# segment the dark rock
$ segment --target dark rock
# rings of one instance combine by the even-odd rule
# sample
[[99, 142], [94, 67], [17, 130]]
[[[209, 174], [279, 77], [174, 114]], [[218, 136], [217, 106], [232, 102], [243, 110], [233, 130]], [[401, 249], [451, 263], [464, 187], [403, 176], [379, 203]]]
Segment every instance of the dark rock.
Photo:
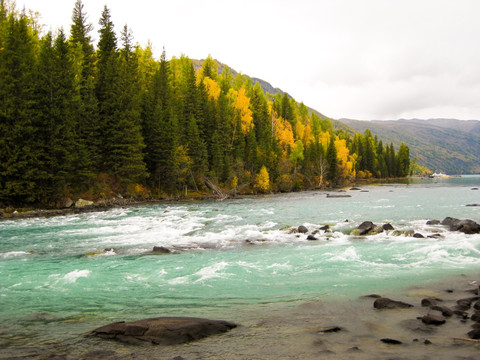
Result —
[[480, 310], [480, 300], [476, 302], [473, 307], [474, 307], [475, 310]]
[[154, 254], [167, 254], [173, 252], [167, 248], [166, 248], [162, 246], [154, 246], [152, 252]]
[[413, 234], [413, 237], [416, 238], [424, 238], [424, 236], [423, 235], [419, 233], [417, 233]]
[[358, 232], [358, 235], [365, 235], [370, 231], [374, 229], [375, 225], [373, 222], [369, 221], [364, 221], [364, 222], [360, 224], [357, 228]]
[[438, 233], [436, 233], [434, 234], [426, 236], [429, 238], [437, 239], [442, 237], [442, 235]]
[[402, 344], [402, 342], [398, 340], [389, 338], [382, 338], [381, 341], [388, 344], [397, 345]]
[[453, 314], [454, 314], [464, 319], [468, 319], [468, 313], [462, 310], [456, 308], [459, 306], [457, 306], [456, 306], [454, 311], [453, 309]]
[[476, 311], [471, 317], [471, 320], [476, 322], [480, 322], [480, 311]]
[[476, 204], [468, 204], [465, 206], [470, 207], [479, 207], [480, 205], [480, 204], [474, 203]]
[[344, 330], [340, 327], [336, 326], [331, 326], [333, 327], [328, 327], [320, 329], [319, 332], [324, 333], [329, 333], [338, 332]]
[[397, 301], [387, 298], [379, 298], [375, 300], [374, 305], [373, 305], [375, 309], [390, 309], [409, 308], [414, 306], [412, 305], [401, 301]]
[[441, 312], [443, 316], [448, 317], [452, 316], [454, 314], [452, 309], [449, 308], [445, 306], [431, 306], [430, 308], [433, 310], [439, 311]]
[[361, 190], [360, 192], [366, 193], [370, 192], [367, 190]]
[[351, 196], [352, 195], [344, 194], [327, 194], [326, 198], [350, 198]]
[[437, 304], [437, 301], [442, 301], [441, 299], [429, 297], [430, 298], [425, 298], [421, 300], [421, 306], [428, 307], [433, 306]]
[[436, 329], [432, 327], [426, 325], [417, 319], [407, 319], [409, 320], [404, 320], [400, 322], [401, 326], [409, 330], [414, 332], [426, 334], [430, 334], [434, 332]]
[[159, 317], [130, 322], [119, 322], [110, 324], [93, 330], [89, 335], [109, 339], [113, 339], [130, 344], [138, 345], [150, 343], [164, 345], [172, 345], [179, 344], [201, 339], [209, 336], [226, 332], [238, 325], [225, 321], [213, 320], [199, 318], [179, 317]]
[[473, 188], [470, 189], [472, 190], [479, 190], [479, 188], [475, 187]]
[[308, 233], [308, 228], [302, 225], [300, 225], [297, 230], [300, 233]]
[[480, 339], [480, 329], [474, 329], [469, 332], [468, 331], [468, 336], [472, 339], [478, 339], [476, 340]]
[[473, 323], [471, 326], [473, 329], [480, 329], [480, 323], [478, 322]]
[[458, 219], [450, 217], [447, 217], [441, 221], [441, 225], [444, 225], [449, 226], [456, 222], [461, 221]]
[[315, 236], [311, 235], [308, 235], [307, 238], [307, 240], [318, 240]]
[[348, 349], [347, 348], [347, 352], [360, 352], [362, 351], [358, 346], [354, 346]]
[[440, 223], [440, 221], [435, 219], [431, 220], [428, 220], [426, 223], [426, 225], [439, 225]]
[[446, 320], [445, 319], [443, 316], [432, 314], [428, 314], [422, 317], [421, 318], [422, 322], [428, 325], [440, 325], [444, 324]]
[[428, 339], [425, 339], [424, 343], [425, 345], [429, 345], [433, 343]]
[[319, 230], [326, 231], [330, 229], [329, 225], [325, 225], [321, 227], [320, 226]]
[[465, 310], [463, 311], [470, 309], [472, 303], [475, 301], [480, 299], [480, 297], [476, 296], [477, 297], [465, 298], [457, 300], [457, 304], [456, 309], [461, 310]]
[[463, 220], [455, 222], [450, 225], [450, 230], [453, 231], [459, 231], [466, 234], [476, 234], [480, 233], [480, 224], [479, 224], [472, 220], [468, 219], [464, 220]]
[[355, 191], [360, 191], [361, 189], [357, 187], [353, 187], [351, 188], [350, 189], [350, 190]]
[[389, 223], [385, 223], [387, 224], [383, 224], [382, 226], [385, 231], [395, 230], [394, 229], [394, 227]]
[[381, 295], [375, 294], [371, 294], [367, 295], [361, 296], [363, 298], [373, 298], [377, 299], [382, 297]]

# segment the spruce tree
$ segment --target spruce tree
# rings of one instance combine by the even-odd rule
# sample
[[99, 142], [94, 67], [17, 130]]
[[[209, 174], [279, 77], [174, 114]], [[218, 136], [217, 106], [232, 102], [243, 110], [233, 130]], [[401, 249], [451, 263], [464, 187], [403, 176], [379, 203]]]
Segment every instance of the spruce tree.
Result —
[[29, 26], [29, 21], [25, 14], [21, 14], [18, 19], [13, 14], [9, 14], [8, 19], [4, 20], [3, 29], [4, 33], [2, 37], [3, 45], [0, 49], [0, 200], [11, 203], [18, 203], [33, 202], [37, 200], [36, 188], [37, 154], [33, 151], [31, 142], [35, 139], [35, 128], [32, 123], [35, 112], [34, 81], [35, 59], [35, 34]]
[[334, 142], [334, 136], [332, 135], [328, 144], [326, 157], [328, 165], [328, 171], [327, 178], [330, 182], [332, 184], [336, 184], [337, 180], [337, 162], [338, 164], [337, 157], [337, 153], [336, 148]]

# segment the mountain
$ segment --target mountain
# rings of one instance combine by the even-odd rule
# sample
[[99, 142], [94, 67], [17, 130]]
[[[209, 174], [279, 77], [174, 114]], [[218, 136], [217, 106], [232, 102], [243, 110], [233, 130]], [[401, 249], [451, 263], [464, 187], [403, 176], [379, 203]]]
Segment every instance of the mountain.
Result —
[[362, 132], [367, 128], [384, 141], [400, 144], [402, 142], [409, 146], [411, 157], [416, 157], [419, 164], [426, 166], [433, 171], [440, 171], [450, 174], [461, 174], [480, 173], [480, 121], [474, 120], [467, 121], [452, 119], [431, 119], [427, 120], [411, 119], [402, 119], [394, 121], [363, 121], [347, 119], [338, 120], [356, 131]]

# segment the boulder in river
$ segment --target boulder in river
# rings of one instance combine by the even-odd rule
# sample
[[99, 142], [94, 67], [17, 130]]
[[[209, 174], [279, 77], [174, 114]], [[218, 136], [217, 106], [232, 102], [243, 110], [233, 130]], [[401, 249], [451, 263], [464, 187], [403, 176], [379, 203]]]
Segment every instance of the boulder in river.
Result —
[[431, 220], [428, 220], [426, 223], [426, 225], [439, 225], [440, 223], [440, 221], [435, 219]]
[[428, 325], [440, 325], [444, 324], [446, 320], [445, 319], [442, 315], [438, 314], [427, 314], [421, 318], [422, 322]]
[[300, 233], [306, 233], [308, 232], [308, 228], [303, 225], [300, 225], [297, 230]]
[[383, 230], [388, 231], [394, 230], [394, 228], [390, 223], [386, 223], [382, 225], [383, 229]]
[[382, 297], [375, 300], [374, 305], [373, 305], [375, 309], [395, 309], [408, 308], [413, 307], [413, 305], [400, 301], [398, 301], [387, 298]]
[[97, 328], [88, 334], [90, 336], [95, 336], [107, 339], [111, 339], [130, 344], [140, 345], [145, 344], [174, 345], [201, 339], [209, 336], [227, 332], [238, 325], [230, 322], [219, 320], [212, 320], [201, 318], [179, 317], [159, 317], [129, 322], [118, 322]]
[[369, 221], [363, 221], [356, 229], [354, 229], [358, 231], [358, 235], [365, 235], [369, 233], [370, 231], [374, 229], [375, 225], [373, 222]]
[[152, 252], [154, 254], [168, 254], [173, 252], [169, 249], [165, 247], [161, 246], [154, 246]]
[[315, 240], [318, 240], [318, 238], [316, 238], [313, 234], [312, 236], [311, 234], [307, 236], [307, 240], [313, 240], [311, 241]]
[[480, 224], [479, 224], [472, 220], [468, 219], [464, 220], [462, 220], [455, 222], [450, 225], [450, 230], [453, 231], [459, 231], [466, 234], [476, 234], [480, 233]]

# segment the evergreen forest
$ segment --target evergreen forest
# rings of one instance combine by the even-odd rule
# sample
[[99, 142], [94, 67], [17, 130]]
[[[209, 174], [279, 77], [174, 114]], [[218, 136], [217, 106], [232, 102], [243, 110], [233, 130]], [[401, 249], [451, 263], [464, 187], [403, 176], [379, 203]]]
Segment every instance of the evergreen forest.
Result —
[[134, 43], [131, 30], [125, 25], [120, 34], [116, 34], [109, 9], [105, 7], [99, 20], [98, 43], [92, 41], [93, 27], [88, 21], [82, 2], [78, 0], [74, 6], [70, 30], [43, 33], [35, 17], [15, 9], [2, 1], [0, 9], [0, 205], [30, 204], [54, 206], [65, 197], [93, 199], [107, 198], [118, 195], [139, 198], [173, 198], [214, 194], [285, 192], [350, 184], [358, 179], [400, 177], [408, 176], [410, 167], [409, 148], [402, 143], [398, 146], [384, 143], [367, 130], [362, 133], [335, 130], [330, 120], [317, 115], [285, 93], [269, 94], [245, 75], [233, 73], [227, 66], [218, 74], [216, 61], [209, 56], [196, 71], [191, 59], [185, 56], [167, 60], [165, 49], [159, 59], [155, 59], [150, 45], [142, 47]]

